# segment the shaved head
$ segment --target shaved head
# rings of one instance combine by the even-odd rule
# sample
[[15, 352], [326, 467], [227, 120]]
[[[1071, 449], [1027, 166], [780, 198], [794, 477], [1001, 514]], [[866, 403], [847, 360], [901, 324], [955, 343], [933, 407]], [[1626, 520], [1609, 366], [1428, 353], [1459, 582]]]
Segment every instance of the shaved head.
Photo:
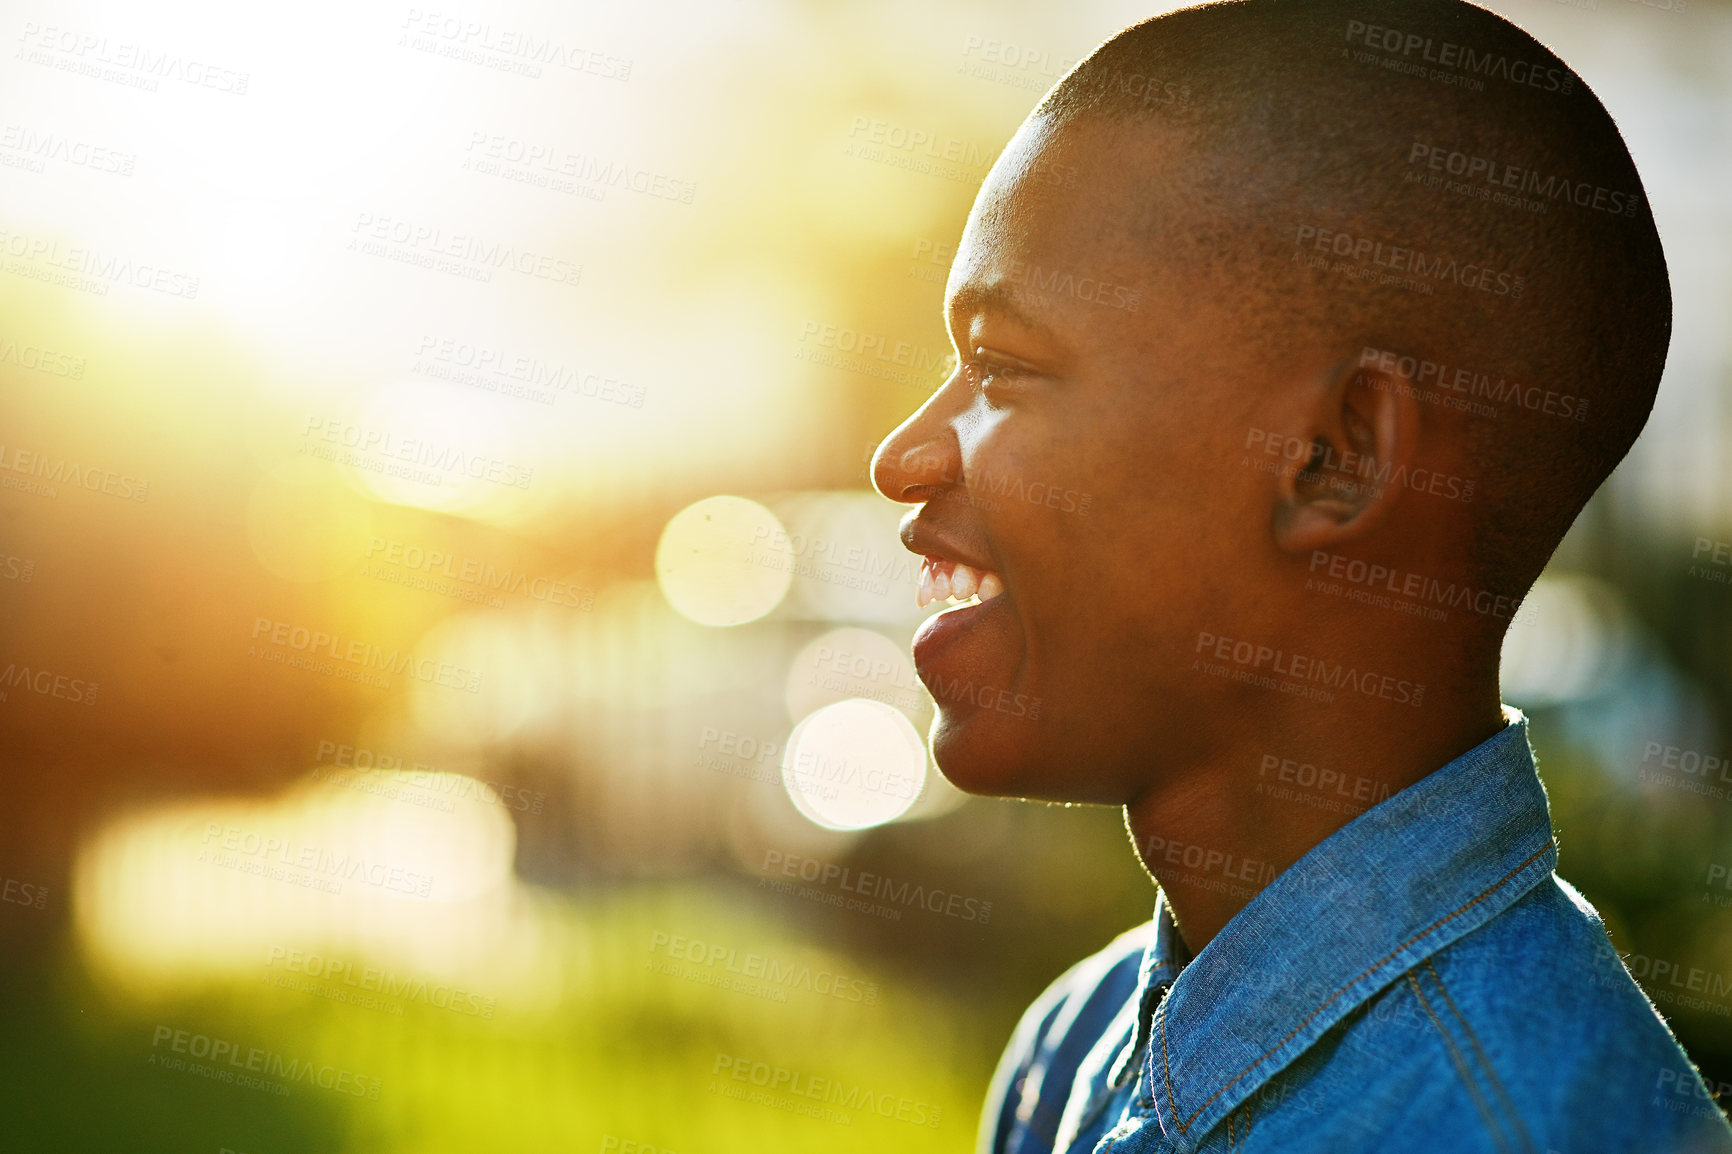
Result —
[[[1391, 0], [1361, 7], [1332, 0], [1235, 0], [1171, 13], [1119, 32], [1064, 76], [1017, 131], [984, 180], [946, 282], [946, 316], [960, 366], [875, 455], [879, 491], [912, 507], [903, 540], [926, 557], [932, 595], [989, 588], [994, 598], [933, 617], [915, 639], [916, 666], [938, 704], [932, 749], [950, 780], [973, 792], [1125, 804], [1134, 817], [1202, 808], [1222, 831], [1261, 828], [1278, 816], [1258, 809], [1256, 758], [1277, 749], [1371, 766], [1397, 789], [1500, 729], [1500, 644], [1519, 604], [1584, 504], [1628, 450], [1651, 409], [1669, 337], [1670, 303], [1663, 254], [1639, 179], [1614, 123], [1583, 82], [1552, 53], [1502, 18], [1457, 0]], [[981, 686], [1026, 702], [1027, 714], [981, 705]]]
[[[1382, 364], [1421, 398], [1425, 420], [1461, 440], [1478, 488], [1471, 565], [1485, 584], [1518, 594], [1530, 585], [1583, 505], [1631, 446], [1651, 409], [1670, 335], [1670, 295], [1662, 248], [1635, 168], [1611, 116], [1572, 70], [1530, 35], [1489, 11], [1453, 0], [1406, 0], [1397, 4], [1234, 0], [1174, 12], [1129, 27], [1100, 46], [1056, 85], [1034, 113], [1056, 133], [1094, 120], [1167, 145], [1143, 175], [1149, 205], [1126, 205], [1126, 224], [1161, 260], [1208, 272], [1198, 283], [1237, 300], [1256, 356], [1280, 360], [1301, 341], [1360, 343], [1366, 364]], [[1153, 156], [1130, 146], [1127, 164]]]

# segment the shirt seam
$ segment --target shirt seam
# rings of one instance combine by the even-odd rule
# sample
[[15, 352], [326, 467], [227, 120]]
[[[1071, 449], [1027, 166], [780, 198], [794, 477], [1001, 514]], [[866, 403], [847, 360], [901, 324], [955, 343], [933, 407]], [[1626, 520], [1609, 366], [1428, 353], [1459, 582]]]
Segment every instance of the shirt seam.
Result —
[[1206, 1100], [1186, 1119], [1180, 1121], [1172, 1090], [1164, 1018], [1164, 1009], [1167, 999], [1162, 1000], [1159, 1022], [1162, 1039], [1164, 1075], [1170, 1107], [1181, 1135], [1187, 1134], [1191, 1123], [1219, 1097], [1304, 1029], [1314, 1019], [1349, 989], [1414, 943], [1422, 939], [1444, 924], [1484, 901], [1522, 871], [1554, 847], [1556, 843], [1549, 838], [1543, 846], [1480, 894], [1403, 942], [1356, 977], [1345, 983], [1319, 1005], [1285, 1036], [1248, 1065]]
[[1432, 1022], [1444, 1044], [1449, 1058], [1481, 1117], [1498, 1151], [1503, 1152], [1506, 1148], [1502, 1134], [1489, 1108], [1467, 1068], [1466, 1060], [1425, 997], [1414, 973], [1411, 969], [1405, 975], [1426, 1015]]
[[1431, 973], [1448, 1008], [1461, 1026], [1486, 1073], [1487, 1078], [1513, 1122], [1513, 1128], [1524, 1149], [1531, 1151], [1535, 1149], [1534, 1143], [1521, 1117], [1472, 1027], [1449, 993], [1439, 971], [1428, 956], [1424, 964]]

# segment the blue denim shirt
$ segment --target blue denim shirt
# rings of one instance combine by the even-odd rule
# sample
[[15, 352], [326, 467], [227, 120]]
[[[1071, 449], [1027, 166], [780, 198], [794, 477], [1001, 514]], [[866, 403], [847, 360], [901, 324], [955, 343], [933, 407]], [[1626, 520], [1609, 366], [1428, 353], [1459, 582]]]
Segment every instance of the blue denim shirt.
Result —
[[1595, 1154], [1732, 1151], [1732, 1130], [1668, 1027], [1622, 965], [1591, 905], [1552, 872], [1557, 858], [1547, 806], [1519, 711], [1506, 710], [1510, 723], [1498, 735], [1351, 821], [1270, 883], [1191, 959], [1161, 898], [1154, 919], [1068, 971], [1024, 1014], [992, 1082], [978, 1146], [983, 1153], [1175, 1152]]

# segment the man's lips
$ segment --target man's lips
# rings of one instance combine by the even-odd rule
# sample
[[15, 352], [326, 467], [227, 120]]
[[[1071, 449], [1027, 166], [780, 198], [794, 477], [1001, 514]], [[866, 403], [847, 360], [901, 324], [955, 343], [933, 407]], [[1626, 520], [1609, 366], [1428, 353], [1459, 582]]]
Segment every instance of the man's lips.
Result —
[[918, 605], [923, 608], [931, 602], [949, 599], [965, 601], [977, 594], [983, 603], [991, 600], [1005, 591], [1005, 581], [982, 551], [971, 548], [935, 527], [923, 512], [905, 517], [899, 534], [905, 547], [923, 557], [917, 592]]
[[1010, 612], [1011, 598], [997, 595], [989, 601], [972, 602], [944, 610], [927, 619], [916, 631], [912, 641], [912, 650], [917, 670], [931, 689], [935, 685], [928, 677], [928, 673], [939, 673], [946, 664], [944, 657], [961, 640], [976, 632], [976, 627]]
[[956, 695], [958, 688], [976, 684], [1006, 684], [1016, 667], [1021, 646], [1015, 598], [982, 542], [964, 526], [938, 526], [930, 508], [905, 518], [901, 528], [902, 543], [923, 558], [917, 594], [921, 607], [948, 599], [962, 604], [931, 616], [917, 629], [912, 646], [917, 671], [940, 704], [955, 708], [963, 703]]

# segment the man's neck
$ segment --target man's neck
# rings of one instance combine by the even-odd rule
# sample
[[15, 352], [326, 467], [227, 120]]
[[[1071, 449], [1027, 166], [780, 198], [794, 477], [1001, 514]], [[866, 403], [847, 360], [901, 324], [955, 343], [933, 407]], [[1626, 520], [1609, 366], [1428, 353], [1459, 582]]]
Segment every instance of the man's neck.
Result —
[[1192, 953], [1198, 952], [1266, 885], [1331, 834], [1373, 806], [1495, 735], [1504, 725], [1495, 676], [1474, 694], [1438, 695], [1410, 718], [1392, 718], [1387, 702], [1341, 702], [1320, 712], [1314, 704], [1297, 702], [1278, 715], [1268, 715], [1212, 753], [1206, 764], [1196, 765], [1141, 794], [1125, 807], [1126, 824], [1145, 866], [1161, 886], [1181, 934]]

